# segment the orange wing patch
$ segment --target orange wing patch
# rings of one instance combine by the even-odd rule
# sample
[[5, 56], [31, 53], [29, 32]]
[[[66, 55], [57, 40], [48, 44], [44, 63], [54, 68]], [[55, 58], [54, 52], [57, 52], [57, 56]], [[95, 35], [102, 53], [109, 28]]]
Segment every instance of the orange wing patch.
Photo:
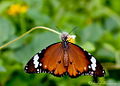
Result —
[[61, 43], [56, 43], [58, 44], [55, 44], [47, 48], [43, 58], [42, 57], [41, 61], [43, 64], [43, 68], [48, 70], [49, 71], [54, 72], [55, 75], [60, 75], [64, 73], [65, 71], [66, 73], [66, 69], [64, 67], [63, 62], [63, 58], [64, 54]]
[[90, 63], [90, 61], [89, 61], [84, 53], [80, 48], [73, 44], [69, 43], [68, 46], [69, 44], [69, 49], [67, 50], [69, 57], [69, 61], [70, 61], [69, 65], [68, 70], [69, 75], [74, 76], [76, 76], [78, 74], [82, 74], [83, 72], [87, 72], [88, 70], [88, 66]]

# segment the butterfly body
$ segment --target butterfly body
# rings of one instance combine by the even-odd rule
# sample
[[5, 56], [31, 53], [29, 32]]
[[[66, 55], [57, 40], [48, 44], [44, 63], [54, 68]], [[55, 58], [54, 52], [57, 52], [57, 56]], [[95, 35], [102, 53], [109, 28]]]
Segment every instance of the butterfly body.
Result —
[[99, 62], [89, 53], [77, 45], [72, 43], [67, 40], [69, 35], [65, 33], [64, 32], [61, 36], [61, 38], [62, 42], [55, 43], [49, 46], [45, 49], [44, 49], [40, 52], [33, 56], [31, 60], [29, 61], [25, 67], [25, 71], [28, 73], [50, 73], [56, 76], [62, 76], [66, 74], [70, 76], [71, 77], [76, 77], [81, 75], [85, 75], [100, 76], [104, 76], [105, 73], [104, 72], [103, 68]]

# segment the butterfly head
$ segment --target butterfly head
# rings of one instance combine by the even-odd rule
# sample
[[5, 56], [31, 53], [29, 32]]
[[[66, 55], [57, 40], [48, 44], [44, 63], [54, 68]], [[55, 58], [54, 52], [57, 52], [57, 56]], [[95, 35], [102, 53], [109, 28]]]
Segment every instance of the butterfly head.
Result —
[[61, 40], [64, 41], [69, 41], [67, 42], [75, 43], [75, 40], [76, 36], [74, 35], [70, 35], [66, 32], [63, 32], [61, 35]]

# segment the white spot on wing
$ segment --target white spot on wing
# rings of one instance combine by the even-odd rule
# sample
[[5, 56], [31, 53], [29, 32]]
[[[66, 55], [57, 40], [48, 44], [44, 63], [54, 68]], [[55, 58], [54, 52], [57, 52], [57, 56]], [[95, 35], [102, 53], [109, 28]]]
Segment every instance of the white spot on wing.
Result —
[[94, 71], [95, 71], [96, 67], [95, 69], [96, 65], [96, 60], [92, 55], [92, 58], [90, 59], [92, 63], [91, 66]]
[[92, 70], [90, 74], [93, 75], [94, 73]]
[[91, 55], [89, 52], [88, 55]]
[[85, 51], [84, 48], [83, 51]]
[[36, 70], [39, 71], [39, 69]]
[[89, 68], [91, 68], [90, 64], [88, 67]]
[[38, 54], [36, 54], [33, 59], [34, 60], [33, 63], [35, 64], [35, 68], [37, 68], [39, 63], [38, 61], [39, 57]]
[[96, 64], [91, 64], [92, 69], [95, 71]]
[[28, 69], [28, 67], [24, 68], [27, 69]]
[[42, 66], [42, 63], [38, 64], [41, 66]]
[[92, 56], [92, 58], [90, 59], [92, 63], [96, 63], [96, 59]]

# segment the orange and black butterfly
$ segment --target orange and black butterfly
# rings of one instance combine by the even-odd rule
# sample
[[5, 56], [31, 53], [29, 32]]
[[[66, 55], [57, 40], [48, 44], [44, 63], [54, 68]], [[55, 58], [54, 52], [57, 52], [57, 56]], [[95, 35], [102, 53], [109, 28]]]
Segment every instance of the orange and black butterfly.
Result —
[[72, 43], [68, 41], [68, 36], [71, 36], [68, 33], [64, 32], [63, 34], [62, 32], [61, 38], [62, 42], [55, 43], [49, 46], [45, 49], [44, 49], [40, 52], [39, 52], [33, 56], [31, 60], [29, 61], [25, 67], [25, 71], [28, 73], [50, 73], [56, 76], [62, 76], [67, 74], [68, 75], [71, 77], [77, 77], [81, 75], [90, 75], [98, 77], [104, 76], [105, 72], [101, 64], [89, 53], [77, 45]]

